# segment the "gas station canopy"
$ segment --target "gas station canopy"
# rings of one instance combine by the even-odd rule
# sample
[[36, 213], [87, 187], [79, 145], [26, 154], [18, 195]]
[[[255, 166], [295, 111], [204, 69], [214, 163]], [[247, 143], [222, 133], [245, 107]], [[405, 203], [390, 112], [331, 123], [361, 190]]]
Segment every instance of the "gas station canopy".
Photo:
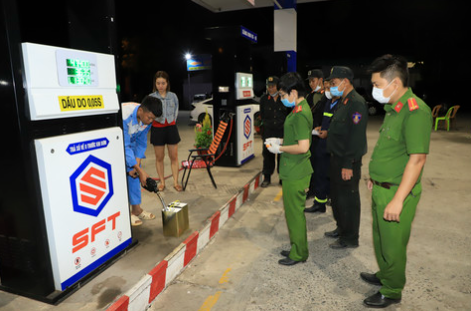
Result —
[[[221, 0], [191, 0], [195, 3], [215, 13], [222, 12], [251, 9], [256, 8], [272, 7], [276, 5], [283, 7], [283, 0]], [[324, 1], [329, 1], [327, 0], [297, 0], [296, 4]]]

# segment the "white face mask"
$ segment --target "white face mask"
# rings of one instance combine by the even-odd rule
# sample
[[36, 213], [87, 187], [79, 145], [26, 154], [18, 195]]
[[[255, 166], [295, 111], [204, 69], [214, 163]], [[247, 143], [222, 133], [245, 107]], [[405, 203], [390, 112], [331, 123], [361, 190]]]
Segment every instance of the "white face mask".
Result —
[[383, 89], [377, 88], [378, 87], [373, 87], [372, 93], [372, 97], [378, 102], [382, 104], [386, 104], [389, 103], [390, 100], [392, 95], [394, 94], [396, 90], [393, 91], [389, 97], [384, 97], [384, 89], [385, 89], [389, 87], [392, 83], [394, 81], [392, 81]]
[[314, 92], [316, 92], [320, 90], [321, 88], [318, 84], [314, 90]]
[[278, 92], [276, 92], [272, 94], [268, 94], [272, 97], [276, 97], [278, 94]]
[[325, 95], [328, 99], [332, 99], [332, 95], [331, 95], [330, 91], [325, 91]]

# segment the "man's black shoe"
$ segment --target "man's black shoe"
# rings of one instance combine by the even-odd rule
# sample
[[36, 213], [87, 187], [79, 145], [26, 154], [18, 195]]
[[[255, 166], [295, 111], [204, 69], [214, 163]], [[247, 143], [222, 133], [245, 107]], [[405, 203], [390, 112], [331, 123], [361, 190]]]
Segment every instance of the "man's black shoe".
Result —
[[304, 211], [304, 212], [311, 213], [325, 213], [326, 211], [326, 209], [325, 204], [320, 204], [316, 202], [313, 206], [309, 208], [305, 208]]
[[370, 284], [375, 285], [381, 286], [382, 284], [379, 278], [376, 277], [376, 274], [367, 273], [365, 272], [361, 272], [360, 275], [361, 279]]
[[277, 262], [282, 265], [291, 266], [302, 262], [303, 263], [306, 261], [299, 261], [293, 260], [288, 257], [283, 259], [282, 259]]
[[339, 236], [338, 230], [336, 228], [335, 230], [326, 232], [323, 234], [327, 237], [334, 238], [338, 238]]
[[290, 251], [288, 250], [282, 250], [280, 253], [281, 255], [285, 257], [289, 257]]
[[359, 246], [358, 244], [348, 244], [344, 242], [340, 241], [340, 239], [337, 239], [335, 242], [329, 245], [330, 248], [335, 249], [353, 248], [355, 248]]
[[377, 293], [369, 297], [364, 300], [364, 304], [368, 307], [379, 308], [384, 308], [389, 306], [389, 305], [398, 303], [402, 300], [400, 299], [394, 299], [388, 298], [384, 296], [379, 292], [377, 292]]
[[270, 175], [266, 175], [264, 176], [264, 180], [261, 184], [262, 189], [263, 188], [268, 187], [268, 186], [271, 182], [270, 177]]

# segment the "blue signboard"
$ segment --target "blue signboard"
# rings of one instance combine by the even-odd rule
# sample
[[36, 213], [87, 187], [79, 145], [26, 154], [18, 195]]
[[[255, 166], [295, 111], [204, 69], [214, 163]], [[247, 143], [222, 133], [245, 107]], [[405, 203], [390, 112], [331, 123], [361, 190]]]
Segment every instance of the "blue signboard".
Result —
[[210, 70], [212, 65], [211, 55], [197, 55], [187, 60], [187, 71]]
[[248, 39], [249, 40], [257, 44], [258, 38], [257, 34], [253, 32], [242, 26], [241, 27], [241, 36]]

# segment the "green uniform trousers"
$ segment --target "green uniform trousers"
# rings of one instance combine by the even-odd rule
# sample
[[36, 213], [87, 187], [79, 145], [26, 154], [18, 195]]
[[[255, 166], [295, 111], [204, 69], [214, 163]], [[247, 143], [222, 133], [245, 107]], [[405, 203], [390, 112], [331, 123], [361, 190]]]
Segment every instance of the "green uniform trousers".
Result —
[[309, 255], [307, 237], [306, 220], [304, 212], [306, 197], [306, 190], [309, 186], [311, 176], [310, 174], [305, 177], [295, 180], [289, 180], [283, 179], [282, 187], [283, 195], [283, 199], [285, 214], [289, 235], [291, 247], [289, 258], [298, 261], [306, 261]]
[[373, 238], [375, 253], [379, 269], [376, 275], [381, 281], [382, 287], [380, 290], [381, 294], [388, 298], [395, 299], [401, 298], [402, 291], [406, 282], [406, 278], [405, 273], [407, 256], [406, 252], [411, 230], [411, 226], [421, 194], [421, 185], [419, 182], [403, 203], [403, 209], [400, 216], [400, 222], [389, 222], [383, 219], [384, 210], [387, 205], [393, 198], [398, 186], [391, 187], [389, 190], [374, 184], [372, 193]]

